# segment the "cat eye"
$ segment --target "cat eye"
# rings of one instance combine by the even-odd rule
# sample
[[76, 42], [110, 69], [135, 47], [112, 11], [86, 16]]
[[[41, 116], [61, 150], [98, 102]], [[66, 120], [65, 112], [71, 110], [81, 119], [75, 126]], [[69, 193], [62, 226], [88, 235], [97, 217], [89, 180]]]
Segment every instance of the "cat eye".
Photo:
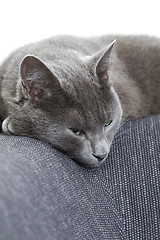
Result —
[[71, 129], [75, 134], [81, 136], [79, 135], [84, 135], [85, 134], [84, 131], [76, 129]]
[[105, 127], [108, 127], [112, 122], [112, 120], [108, 122], [105, 124]]

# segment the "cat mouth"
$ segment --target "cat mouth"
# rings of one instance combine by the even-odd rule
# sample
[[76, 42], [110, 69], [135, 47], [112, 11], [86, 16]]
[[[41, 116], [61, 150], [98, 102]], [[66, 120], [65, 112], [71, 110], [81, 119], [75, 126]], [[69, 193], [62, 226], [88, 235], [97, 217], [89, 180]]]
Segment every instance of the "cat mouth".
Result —
[[79, 165], [85, 168], [90, 169], [98, 168], [101, 165], [106, 161], [108, 154], [109, 153], [105, 153], [104, 155], [98, 155], [98, 156], [94, 154], [89, 155], [91, 156], [86, 156], [78, 155], [74, 156], [71, 152], [64, 151], [62, 150], [63, 153], [67, 155]]

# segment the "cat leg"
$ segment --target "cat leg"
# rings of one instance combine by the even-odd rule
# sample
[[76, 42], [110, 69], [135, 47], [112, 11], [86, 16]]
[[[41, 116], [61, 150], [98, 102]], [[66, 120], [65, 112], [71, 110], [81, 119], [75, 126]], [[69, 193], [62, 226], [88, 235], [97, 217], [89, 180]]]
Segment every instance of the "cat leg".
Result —
[[10, 116], [9, 116], [3, 121], [2, 126], [2, 131], [7, 134], [9, 135], [13, 135], [14, 133], [13, 134], [14, 131], [12, 125], [12, 123], [10, 119]]
[[2, 129], [2, 120], [0, 118], [0, 132]]

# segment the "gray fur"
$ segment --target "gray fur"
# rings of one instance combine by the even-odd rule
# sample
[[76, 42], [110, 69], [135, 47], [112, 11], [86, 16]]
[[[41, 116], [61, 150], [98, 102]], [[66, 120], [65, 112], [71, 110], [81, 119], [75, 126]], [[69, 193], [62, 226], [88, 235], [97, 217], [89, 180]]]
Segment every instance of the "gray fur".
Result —
[[[160, 39], [146, 36], [106, 36], [90, 38], [82, 38], [67, 36], [59, 36], [25, 46], [17, 50], [8, 57], [0, 67], [0, 117], [3, 122], [2, 129], [6, 134], [24, 135], [43, 140], [69, 155], [79, 163], [87, 167], [96, 167], [105, 160], [109, 152], [112, 141], [122, 122], [129, 120], [160, 113]], [[81, 130], [79, 136], [76, 130]], [[117, 40], [115, 46], [113, 40]]]

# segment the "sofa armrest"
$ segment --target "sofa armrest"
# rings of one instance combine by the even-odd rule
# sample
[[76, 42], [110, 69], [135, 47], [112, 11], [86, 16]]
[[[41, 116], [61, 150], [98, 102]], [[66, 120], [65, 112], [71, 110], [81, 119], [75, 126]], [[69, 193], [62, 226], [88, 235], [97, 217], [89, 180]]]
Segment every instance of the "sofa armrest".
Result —
[[28, 137], [8, 136], [0, 133], [0, 239], [7, 240], [39, 240], [43, 239], [52, 240], [71, 240], [94, 239], [98, 240], [115, 239], [159, 239], [159, 230], [160, 226], [159, 215], [159, 203], [160, 195], [159, 182], [160, 170], [159, 166], [160, 152], [160, 130], [159, 126], [160, 116], [155, 116], [128, 122], [123, 125], [116, 136], [112, 146], [111, 151], [106, 161], [103, 165], [96, 169], [89, 170], [80, 166], [68, 157], [53, 148], [49, 145], [40, 141]]

